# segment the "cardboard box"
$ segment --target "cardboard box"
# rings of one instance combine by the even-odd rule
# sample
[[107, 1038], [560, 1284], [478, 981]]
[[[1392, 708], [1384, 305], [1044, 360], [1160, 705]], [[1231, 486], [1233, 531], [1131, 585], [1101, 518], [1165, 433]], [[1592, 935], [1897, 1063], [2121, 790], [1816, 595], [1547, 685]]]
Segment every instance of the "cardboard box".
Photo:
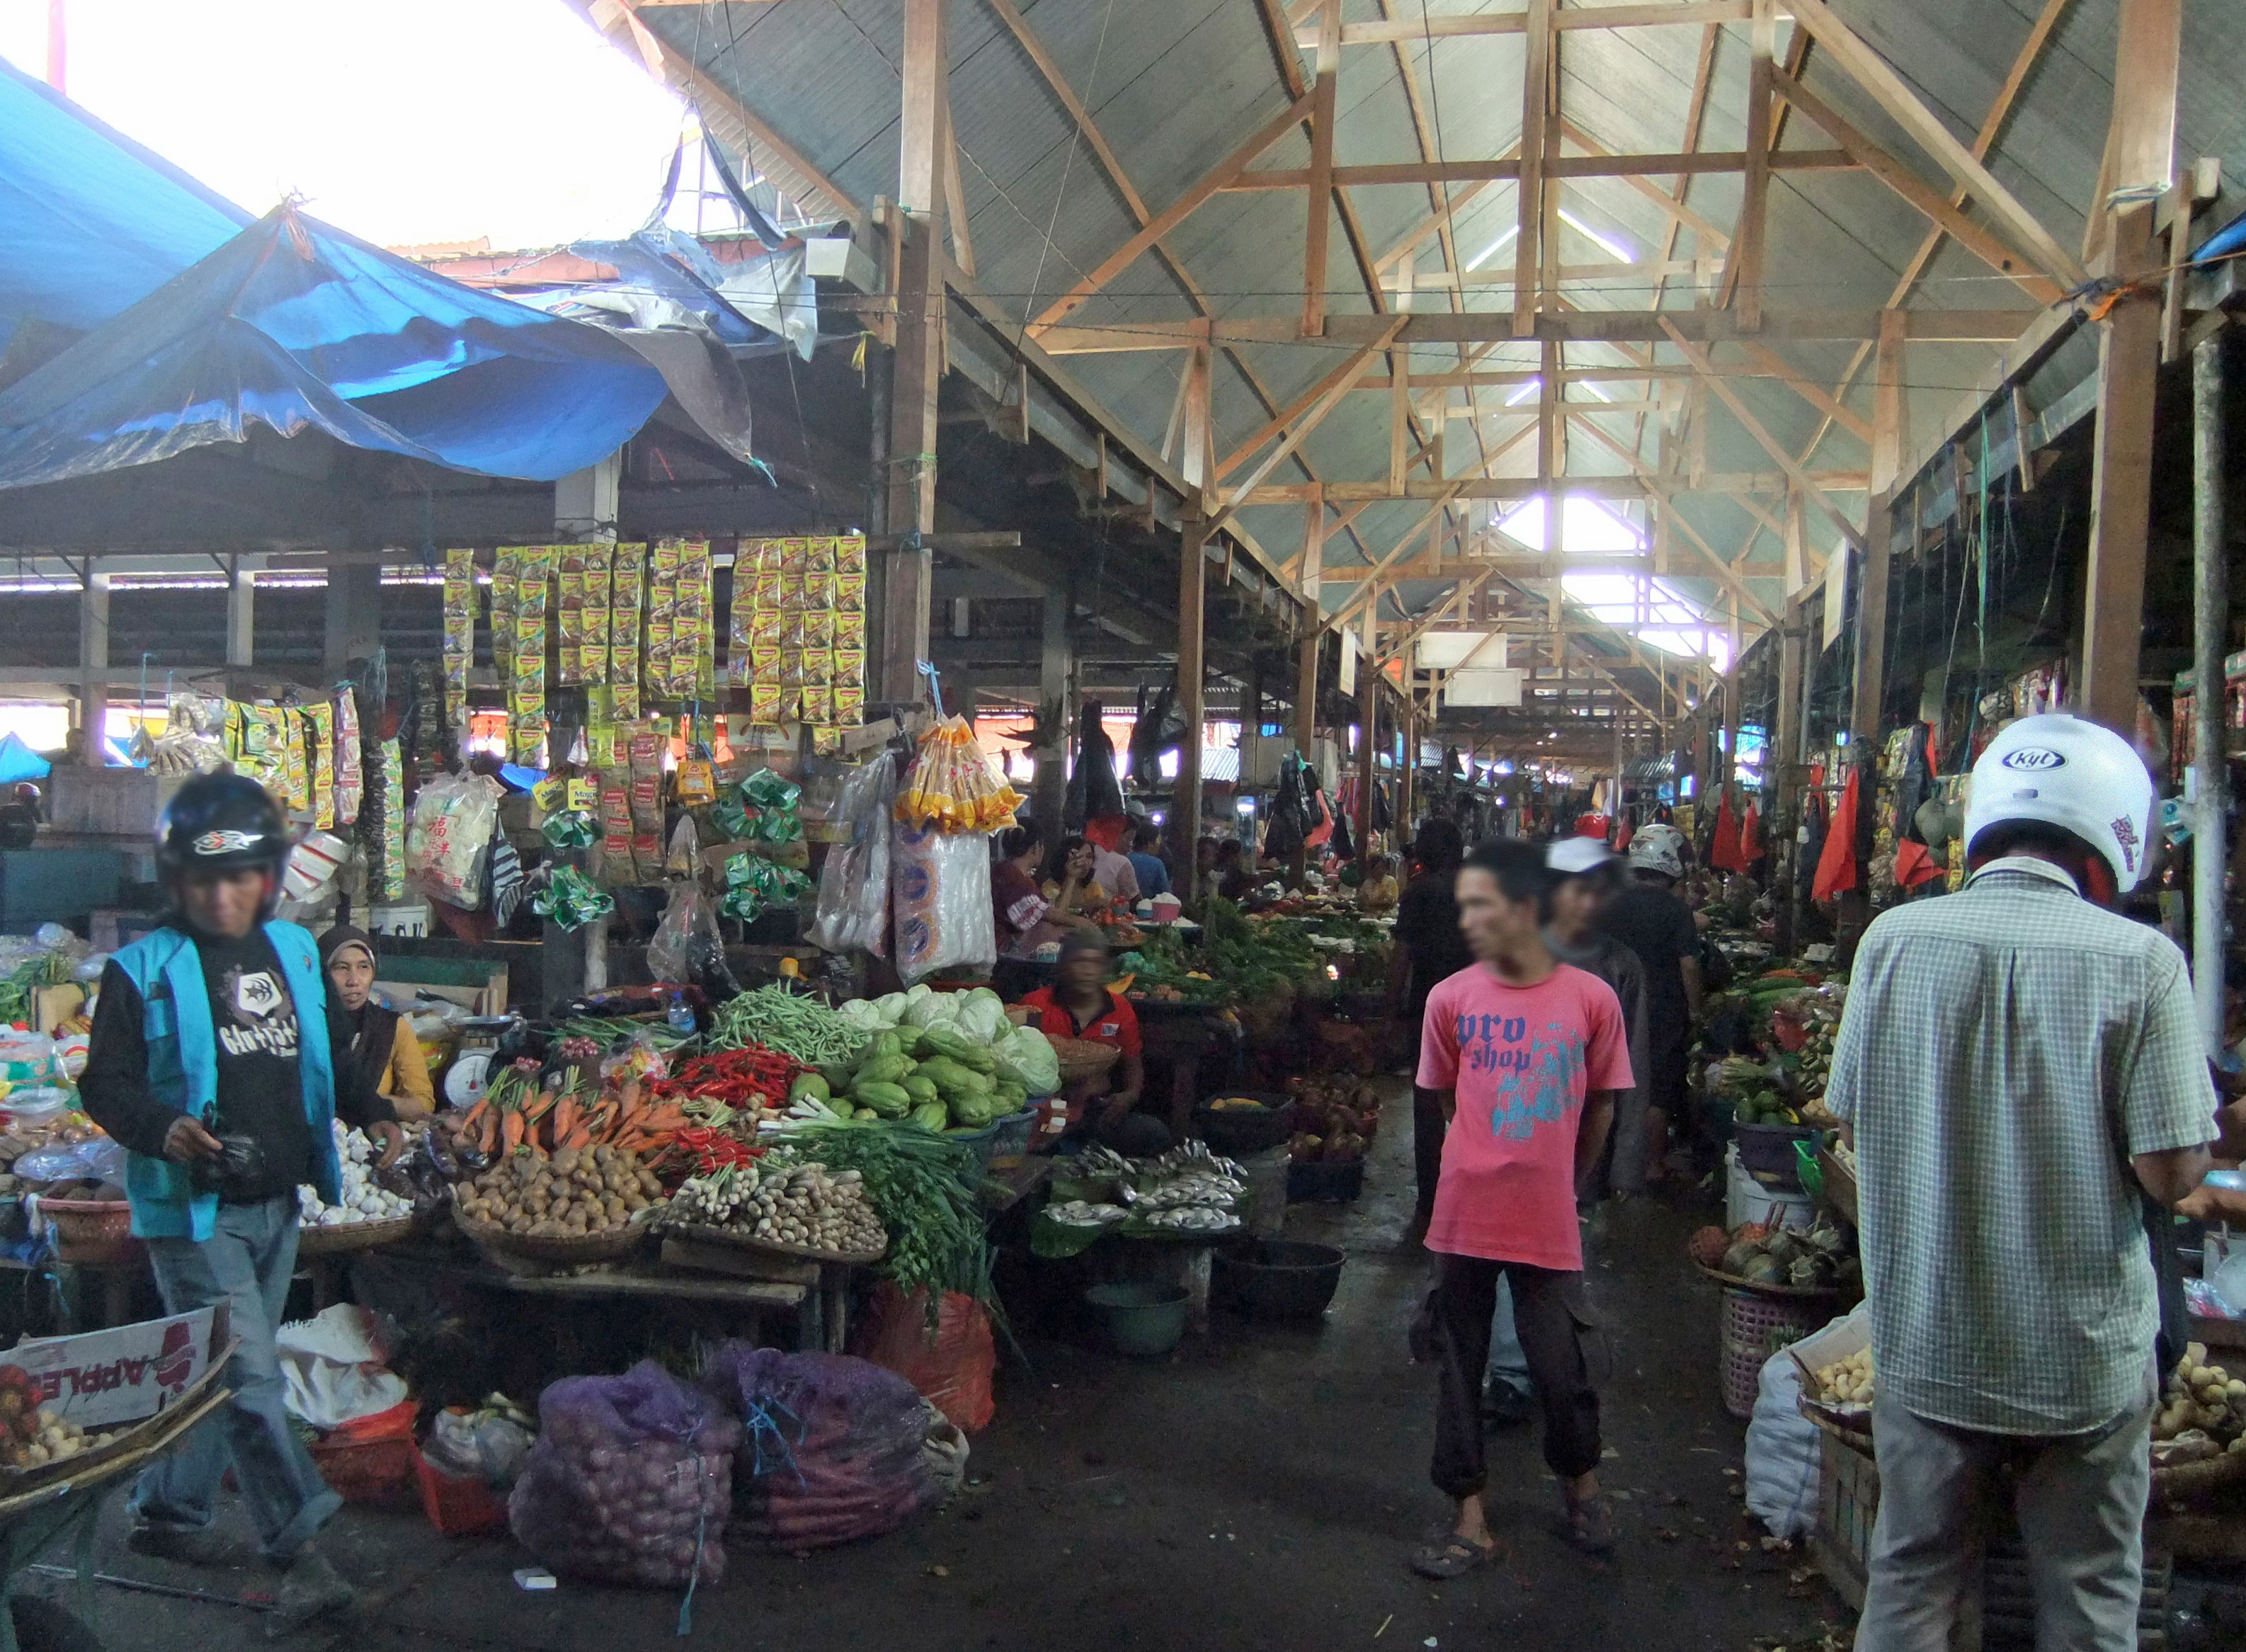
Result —
[[87, 1001], [85, 990], [74, 982], [37, 989], [32, 994], [33, 1025], [35, 1031], [51, 1035], [62, 1023], [78, 1012]]
[[21, 1368], [40, 1385], [40, 1403], [84, 1428], [95, 1429], [138, 1421], [160, 1412], [185, 1393], [207, 1370], [218, 1338], [225, 1334], [214, 1308], [75, 1336], [27, 1341], [0, 1355], [0, 1363]]

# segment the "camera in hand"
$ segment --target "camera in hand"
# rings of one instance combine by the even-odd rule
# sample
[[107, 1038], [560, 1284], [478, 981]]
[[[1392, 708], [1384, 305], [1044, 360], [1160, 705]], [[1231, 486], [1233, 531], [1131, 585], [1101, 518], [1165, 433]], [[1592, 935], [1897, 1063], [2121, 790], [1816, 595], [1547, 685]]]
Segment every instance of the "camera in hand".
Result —
[[196, 1159], [189, 1166], [191, 1183], [197, 1193], [214, 1193], [223, 1196], [259, 1188], [266, 1179], [267, 1168], [263, 1148], [256, 1137], [213, 1131], [223, 1151], [218, 1158]]

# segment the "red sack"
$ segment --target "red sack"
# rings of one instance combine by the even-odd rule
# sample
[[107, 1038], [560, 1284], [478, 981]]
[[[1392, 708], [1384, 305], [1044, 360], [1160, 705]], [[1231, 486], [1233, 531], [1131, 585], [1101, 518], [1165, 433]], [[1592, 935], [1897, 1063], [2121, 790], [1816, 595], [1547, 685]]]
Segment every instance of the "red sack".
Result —
[[906, 1378], [956, 1427], [972, 1433], [987, 1426], [995, 1412], [992, 1384], [996, 1364], [995, 1343], [987, 1311], [964, 1293], [945, 1293], [932, 1326], [927, 1310], [925, 1287], [907, 1296], [893, 1281], [884, 1281], [877, 1290], [854, 1342], [854, 1353]]
[[1822, 852], [1815, 870], [1812, 900], [1821, 902], [1856, 886], [1859, 874], [1854, 853], [1859, 803], [1859, 772], [1852, 765], [1848, 772], [1828, 828]]
[[1740, 823], [1739, 833], [1739, 848], [1742, 860], [1749, 865], [1763, 857], [1766, 850], [1761, 838], [1759, 806], [1752, 800], [1747, 806]]
[[1727, 872], [1744, 873], [1746, 864], [1741, 855], [1739, 831], [1732, 810], [1730, 796], [1727, 789], [1720, 797], [1708, 858], [1710, 866]]

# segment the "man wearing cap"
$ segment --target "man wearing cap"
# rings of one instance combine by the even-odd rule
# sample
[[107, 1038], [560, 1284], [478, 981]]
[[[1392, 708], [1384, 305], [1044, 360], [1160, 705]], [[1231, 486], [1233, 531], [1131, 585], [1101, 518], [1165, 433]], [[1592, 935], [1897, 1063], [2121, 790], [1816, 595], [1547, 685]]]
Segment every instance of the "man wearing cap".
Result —
[[2037, 1646], [2116, 1652], [2137, 1647], [2151, 1419], [2164, 1365], [2182, 1349], [2156, 1353], [2162, 1317], [2147, 1229], [2172, 1241], [2168, 1210], [2186, 1200], [2207, 1170], [2215, 1108], [2183, 955], [2162, 934], [2108, 909], [2141, 880], [2154, 824], [2154, 790], [2141, 758], [2117, 733], [2056, 713], [2019, 719], [1998, 733], [1973, 768], [1964, 835], [1970, 880], [1958, 894], [1883, 912], [1859, 942], [1825, 1099], [1857, 1152], [1861, 1234], [1875, 1378], [1873, 1431], [1882, 1492], [1855, 1646], [1863, 1652], [1945, 1648], [1981, 1558], [1984, 1504], [2000, 1494], [2016, 1515], [2030, 1570]]
[[1637, 1094], [1643, 1183], [1664, 1179], [1670, 1126], [1684, 1111], [1691, 1031], [1701, 1011], [1702, 994], [1698, 929], [1691, 909], [1675, 890], [1684, 874], [1683, 834], [1673, 826], [1656, 822], [1638, 830], [1627, 853], [1630, 881], [1610, 901], [1597, 920], [1600, 929], [1636, 953], [1644, 975], [1646, 1044], [1650, 1063]]
[[357, 1594], [310, 1542], [341, 1506], [298, 1439], [287, 1410], [275, 1343], [296, 1257], [299, 1184], [309, 1183], [330, 1202], [341, 1196], [332, 1119], [364, 1126], [393, 1157], [403, 1141], [389, 1105], [343, 1054], [351, 1039], [331, 1005], [311, 935], [271, 916], [290, 842], [282, 811], [253, 779], [227, 773], [190, 778], [171, 801], [158, 831], [159, 862], [177, 909], [160, 928], [119, 952], [105, 967], [79, 1092], [87, 1113], [128, 1151], [126, 1181], [133, 1234], [144, 1240], [167, 1311], [178, 1315], [225, 1302], [239, 1345], [225, 1372], [232, 1397], [224, 1413], [194, 1430], [178, 1450], [143, 1472], [131, 1499], [135, 1551], [205, 1565], [225, 1558], [212, 1518], [221, 1477], [230, 1465], [269, 1564], [284, 1573], [269, 1625], [277, 1632], [351, 1604]]

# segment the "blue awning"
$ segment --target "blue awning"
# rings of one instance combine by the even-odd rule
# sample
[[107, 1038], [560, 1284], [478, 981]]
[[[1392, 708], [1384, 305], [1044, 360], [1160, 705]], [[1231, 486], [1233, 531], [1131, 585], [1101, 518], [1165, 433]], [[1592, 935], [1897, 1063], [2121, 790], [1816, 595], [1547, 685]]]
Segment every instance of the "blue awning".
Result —
[[250, 214], [43, 85], [0, 59], [0, 347], [27, 320], [82, 331], [107, 321], [252, 223]]
[[316, 427], [346, 443], [482, 474], [548, 481], [599, 461], [639, 430], [665, 397], [664, 377], [616, 336], [465, 287], [282, 207], [0, 394], [0, 488], [48, 482], [162, 459], [199, 445], [245, 440], [256, 423], [289, 436]]

